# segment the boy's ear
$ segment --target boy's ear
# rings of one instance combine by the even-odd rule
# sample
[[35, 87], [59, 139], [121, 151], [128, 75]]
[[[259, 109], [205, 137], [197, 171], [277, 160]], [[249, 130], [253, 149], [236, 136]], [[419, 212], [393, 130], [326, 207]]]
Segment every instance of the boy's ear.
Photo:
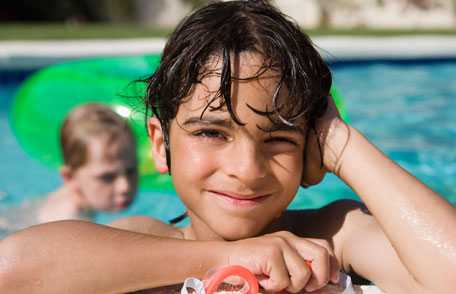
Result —
[[72, 179], [73, 177], [72, 170], [69, 166], [65, 165], [61, 166], [59, 172], [60, 174], [62, 179], [65, 184], [69, 183]]
[[152, 145], [151, 149], [153, 158], [155, 165], [157, 171], [161, 173], [167, 173], [169, 169], [168, 168], [166, 157], [166, 151], [163, 131], [159, 120], [155, 117], [151, 117], [148, 121], [147, 127], [148, 129], [148, 134]]
[[74, 174], [75, 172], [75, 170], [69, 166], [67, 165], [63, 165], [60, 169], [59, 171], [64, 184], [66, 186], [72, 190], [75, 191], [79, 189], [79, 186], [78, 181]]

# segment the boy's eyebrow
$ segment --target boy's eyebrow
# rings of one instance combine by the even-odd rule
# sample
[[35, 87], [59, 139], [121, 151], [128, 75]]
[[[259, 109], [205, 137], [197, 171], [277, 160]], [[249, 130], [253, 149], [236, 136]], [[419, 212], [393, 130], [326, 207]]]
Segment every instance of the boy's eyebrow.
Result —
[[281, 131], [292, 132], [303, 133], [301, 128], [297, 126], [291, 126], [284, 124], [275, 124], [271, 126], [258, 126], [258, 128], [264, 131], [269, 132], [276, 132]]
[[212, 125], [216, 125], [228, 128], [232, 126], [232, 120], [228, 118], [211, 117], [209, 116], [202, 118], [199, 116], [197, 117], [191, 117], [185, 120], [183, 124], [184, 126], [196, 124]]
[[[193, 125], [217, 125], [223, 127], [228, 128], [232, 127], [232, 121], [230, 118], [226, 118], [212, 117], [209, 116], [202, 118], [199, 116], [195, 117], [191, 117], [185, 120], [182, 125], [184, 126]], [[262, 130], [266, 132], [277, 132], [281, 131], [297, 133], [301, 134], [303, 133], [302, 129], [296, 126], [291, 126], [284, 124], [276, 124], [269, 126], [261, 126], [257, 125], [258, 129]]]

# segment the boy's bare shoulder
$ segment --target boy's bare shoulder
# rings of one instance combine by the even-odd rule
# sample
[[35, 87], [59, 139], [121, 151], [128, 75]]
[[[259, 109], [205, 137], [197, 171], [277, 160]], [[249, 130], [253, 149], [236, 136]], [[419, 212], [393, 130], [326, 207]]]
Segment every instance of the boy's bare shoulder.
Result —
[[180, 230], [157, 219], [145, 216], [132, 216], [117, 220], [111, 223], [110, 226], [113, 227], [140, 233], [153, 235], [158, 236], [176, 238], [182, 238], [182, 234]]
[[342, 260], [344, 248], [348, 244], [357, 243], [360, 250], [362, 249], [367, 252], [366, 248], [376, 248], [374, 244], [370, 244], [369, 238], [364, 238], [367, 236], [374, 236], [378, 239], [384, 236], [375, 219], [361, 202], [348, 199], [336, 201], [318, 209], [308, 210], [293, 210], [289, 211], [283, 216], [286, 220], [285, 225], [282, 229], [286, 229], [301, 237], [326, 239], [333, 249], [337, 259], [341, 265], [345, 265], [344, 269], [349, 270], [346, 261]]
[[363, 226], [374, 220], [365, 206], [365, 205], [357, 201], [349, 199], [344, 199], [335, 201], [323, 207], [317, 209], [301, 210], [291, 210], [286, 212], [282, 217], [282, 222], [283, 228], [303, 237], [312, 237], [328, 239], [333, 239], [350, 231], [359, 226]]

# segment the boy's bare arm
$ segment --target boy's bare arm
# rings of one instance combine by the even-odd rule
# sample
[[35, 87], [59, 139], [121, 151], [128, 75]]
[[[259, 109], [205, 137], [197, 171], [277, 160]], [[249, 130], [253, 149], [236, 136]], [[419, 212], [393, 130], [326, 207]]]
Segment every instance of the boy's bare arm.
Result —
[[160, 238], [80, 221], [62, 221], [32, 227], [10, 236], [0, 242], [0, 293], [123, 293], [135, 290], [180, 283], [190, 275], [203, 276], [208, 269], [221, 264], [227, 259], [214, 250], [220, 242], [191, 242], [172, 239], [164, 240]]
[[[389, 159], [375, 147], [354, 128], [341, 125], [333, 131], [350, 132], [349, 139], [342, 156], [339, 169], [335, 169], [340, 178], [346, 182], [362, 199], [376, 220], [354, 214], [351, 222], [345, 222], [351, 227], [349, 236], [345, 236], [342, 255], [344, 264], [348, 265], [360, 274], [369, 278], [385, 290], [393, 292], [407, 285], [415, 291], [434, 293], [451, 293], [456, 282], [456, 220], [456, 208]], [[339, 149], [346, 142], [328, 142], [328, 144], [339, 144], [332, 147], [333, 151]], [[339, 133], [331, 138], [344, 138]]]
[[164, 223], [159, 220], [145, 216], [132, 216], [130, 217], [122, 218], [112, 222], [109, 226], [120, 229], [151, 235], [163, 237], [176, 238], [184, 239], [181, 231], [171, 225]]
[[[276, 292], [286, 289], [294, 293], [305, 286], [321, 288], [329, 278], [336, 279], [336, 266], [329, 272], [321, 266], [329, 259], [328, 251], [314, 243], [291, 236], [286, 232], [232, 242], [216, 241], [192, 241], [147, 235], [81, 221], [62, 221], [35, 226], [19, 232], [8, 237], [0, 242], [0, 293], [28, 294], [53, 293], [122, 293], [180, 283], [188, 276], [202, 277], [209, 269], [232, 264], [243, 265], [256, 275], [266, 277], [259, 282], [266, 290]], [[293, 246], [311, 248], [310, 259], [314, 261], [312, 268], [307, 267], [303, 258]]]
[[375, 219], [366, 209], [364, 205], [356, 201], [347, 199], [337, 201], [332, 203], [320, 210], [319, 219], [320, 223], [326, 223], [323, 229], [323, 233], [332, 240], [337, 258], [345, 272], [360, 275], [364, 278], [371, 281], [375, 281], [376, 285], [384, 289], [388, 289], [388, 293], [420, 293], [416, 289], [416, 282], [401, 262], [396, 252]]

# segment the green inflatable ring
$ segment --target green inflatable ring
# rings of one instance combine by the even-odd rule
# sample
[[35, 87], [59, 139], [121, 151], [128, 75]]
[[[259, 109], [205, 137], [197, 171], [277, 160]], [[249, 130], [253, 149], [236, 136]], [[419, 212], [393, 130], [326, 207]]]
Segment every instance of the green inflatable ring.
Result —
[[160, 55], [149, 55], [151, 56], [118, 57], [87, 59], [54, 65], [43, 69], [30, 76], [19, 88], [13, 101], [10, 116], [11, 125], [20, 145], [30, 156], [51, 167], [59, 167], [62, 161], [58, 142], [60, 126], [70, 110], [77, 105], [92, 102], [108, 104], [117, 112], [128, 119], [137, 140], [139, 161], [140, 185], [141, 189], [174, 189], [169, 176], [159, 176], [151, 159], [150, 146], [145, 130], [144, 117], [144, 107], [138, 98], [144, 93], [144, 84], [134, 81], [148, 76], [155, 70], [159, 63]]
[[[166, 175], [161, 175], [155, 170], [150, 151], [150, 144], [145, 131], [144, 116], [145, 108], [137, 97], [142, 97], [145, 90], [143, 83], [133, 81], [149, 76], [157, 67], [160, 61], [160, 55], [149, 55], [145, 56], [117, 57], [86, 59], [54, 65], [43, 69], [33, 74], [21, 85], [13, 101], [10, 116], [11, 125], [20, 145], [32, 157], [49, 166], [56, 167], [60, 166], [62, 162], [58, 141], [60, 125], [70, 110], [77, 105], [92, 102], [108, 104], [117, 112], [128, 119], [137, 140], [141, 189], [166, 190], [173, 189], [170, 177]], [[331, 88], [331, 93], [342, 115], [346, 120], [346, 114], [342, 98], [335, 88]]]

